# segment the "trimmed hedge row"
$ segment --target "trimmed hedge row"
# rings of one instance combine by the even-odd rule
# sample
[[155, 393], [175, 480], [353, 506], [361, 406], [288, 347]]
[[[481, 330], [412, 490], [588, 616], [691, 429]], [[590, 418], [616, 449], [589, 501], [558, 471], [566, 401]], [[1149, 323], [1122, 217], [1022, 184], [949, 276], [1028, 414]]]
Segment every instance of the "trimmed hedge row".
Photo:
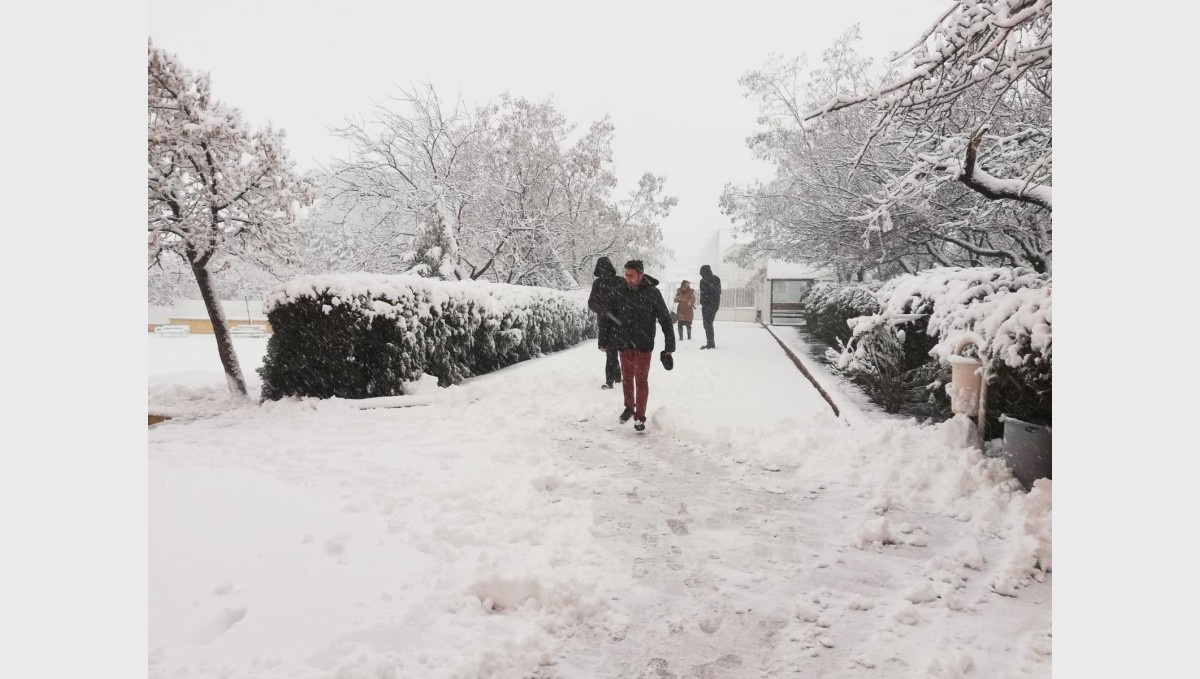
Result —
[[551, 289], [467, 281], [448, 282], [408, 275], [349, 274], [300, 277], [276, 288], [267, 294], [263, 305], [274, 332], [269, 341], [263, 366], [258, 371], [262, 379], [262, 398], [275, 400], [289, 396], [363, 398], [404, 394], [404, 383], [417, 381], [424, 373], [436, 376], [442, 387], [531, 358], [564, 349], [597, 335], [594, 314], [586, 307], [587, 291], [563, 292]]

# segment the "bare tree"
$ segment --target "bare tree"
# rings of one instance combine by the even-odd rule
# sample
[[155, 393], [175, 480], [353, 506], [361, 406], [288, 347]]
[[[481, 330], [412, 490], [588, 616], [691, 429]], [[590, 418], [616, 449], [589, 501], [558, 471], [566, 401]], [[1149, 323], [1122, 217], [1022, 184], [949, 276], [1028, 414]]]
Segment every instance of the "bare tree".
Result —
[[[535, 102], [502, 94], [499, 102], [468, 113], [461, 103], [450, 109], [443, 107], [435, 92], [429, 87], [419, 93], [404, 93], [399, 111], [380, 107], [372, 124], [352, 123], [339, 132], [352, 141], [355, 155], [333, 167], [328, 182], [330, 189], [318, 212], [318, 219], [334, 218], [338, 225], [315, 225], [322, 241], [342, 228], [343, 242], [351, 238], [365, 255], [358, 260], [383, 265], [376, 270], [394, 270], [448, 278], [467, 278], [563, 288], [579, 287], [598, 255], [635, 251], [648, 257], [662, 256], [659, 222], [677, 201], [663, 194], [663, 180], [647, 172], [627, 200], [613, 200], [616, 183], [611, 150], [613, 127], [608, 117], [595, 122], [574, 141], [574, 128], [549, 101]], [[318, 244], [327, 253], [337, 249]]]
[[328, 180], [329, 199], [364, 227], [359, 233], [370, 252], [393, 258], [397, 269], [406, 270], [417, 268], [452, 280], [479, 276], [464, 266], [458, 242], [458, 217], [472, 197], [468, 185], [467, 151], [472, 139], [486, 128], [486, 117], [471, 115], [460, 101], [447, 110], [431, 85], [392, 98], [392, 106], [376, 105], [372, 122], [354, 121], [335, 131], [352, 145], [352, 158], [334, 164]]

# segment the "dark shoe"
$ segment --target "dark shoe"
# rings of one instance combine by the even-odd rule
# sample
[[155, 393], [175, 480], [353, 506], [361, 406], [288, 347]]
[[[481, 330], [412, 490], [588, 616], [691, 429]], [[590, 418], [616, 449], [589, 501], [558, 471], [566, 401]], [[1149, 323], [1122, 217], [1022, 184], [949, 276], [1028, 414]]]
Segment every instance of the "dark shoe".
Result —
[[615, 383], [621, 383], [622, 381], [622, 380], [618, 378], [613, 381]]
[[639, 419], [635, 421], [634, 429], [639, 432], [644, 432], [646, 427], [645, 423], [645, 419]]
[[627, 406], [619, 417], [619, 422], [624, 423], [628, 422], [630, 418], [632, 418], [634, 414], [634, 409]]
[[607, 383], [603, 385], [602, 384], [601, 389], [612, 389], [613, 387], [612, 383]]
[[703, 345], [699, 348], [702, 350], [705, 350], [711, 348], [709, 345]]

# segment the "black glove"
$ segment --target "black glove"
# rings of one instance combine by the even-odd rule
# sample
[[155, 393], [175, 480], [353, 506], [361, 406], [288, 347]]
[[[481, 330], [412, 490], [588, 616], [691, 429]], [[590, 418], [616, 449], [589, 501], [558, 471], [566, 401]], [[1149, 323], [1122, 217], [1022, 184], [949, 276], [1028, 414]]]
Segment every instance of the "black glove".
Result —
[[669, 371], [673, 369], [673, 357], [669, 352], [663, 351], [660, 355], [661, 360], [665, 369]]

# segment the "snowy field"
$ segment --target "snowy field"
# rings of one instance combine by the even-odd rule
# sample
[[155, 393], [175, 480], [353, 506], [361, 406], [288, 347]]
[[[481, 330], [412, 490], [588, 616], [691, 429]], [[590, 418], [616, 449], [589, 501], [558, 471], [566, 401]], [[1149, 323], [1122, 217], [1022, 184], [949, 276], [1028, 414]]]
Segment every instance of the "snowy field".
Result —
[[[242, 404], [228, 400], [212, 337], [149, 338], [149, 409], [177, 417], [149, 429], [150, 677], [402, 678], [535, 677], [1049, 677], [1051, 673], [1051, 483], [1044, 480], [1026, 495], [1000, 463], [958, 446], [960, 421], [931, 427], [893, 418], [838, 419], [765, 329], [753, 324], [717, 323], [719, 350], [700, 352], [701, 339], [680, 342], [673, 371], [651, 366], [648, 432], [615, 422], [622, 407], [620, 391], [601, 391], [604, 358], [593, 342], [444, 389], [392, 400], [412, 407], [364, 409], [341, 399]], [[253, 395], [266, 339], [234, 340]]]

